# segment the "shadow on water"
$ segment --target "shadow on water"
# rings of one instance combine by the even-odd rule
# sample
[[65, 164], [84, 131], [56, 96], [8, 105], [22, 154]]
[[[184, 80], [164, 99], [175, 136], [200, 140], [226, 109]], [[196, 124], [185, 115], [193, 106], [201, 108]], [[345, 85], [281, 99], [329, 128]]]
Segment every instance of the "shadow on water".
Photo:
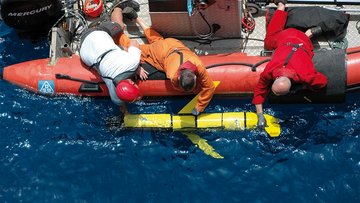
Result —
[[43, 33], [32, 33], [17, 31], [8, 27], [4, 23], [0, 23], [0, 53], [2, 57], [0, 59], [0, 63], [2, 67], [26, 61], [40, 58], [44, 58], [48, 57], [49, 53], [49, 48], [48, 37]]

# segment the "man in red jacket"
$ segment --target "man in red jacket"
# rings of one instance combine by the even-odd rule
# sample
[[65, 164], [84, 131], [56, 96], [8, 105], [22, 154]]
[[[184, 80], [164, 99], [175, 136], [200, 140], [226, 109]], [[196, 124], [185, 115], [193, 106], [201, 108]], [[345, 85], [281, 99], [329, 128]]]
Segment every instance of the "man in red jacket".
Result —
[[261, 74], [257, 85], [254, 90], [254, 96], [252, 102], [255, 105], [258, 118], [258, 127], [263, 129], [266, 125], [266, 121], [263, 114], [263, 108], [262, 106], [271, 85], [271, 89], [274, 94], [279, 96], [289, 93], [292, 84], [299, 84], [313, 91], [317, 91], [323, 88], [327, 85], [327, 78], [322, 74], [316, 71], [312, 59], [313, 55], [313, 46], [310, 38], [313, 36], [321, 33], [321, 27], [315, 27], [308, 30], [305, 33], [293, 28], [284, 29], [287, 18], [287, 13], [285, 9], [286, 0], [275, 0], [277, 8], [267, 28], [267, 32], [265, 37], [264, 46], [266, 50], [275, 50], [271, 60], [267, 65]]

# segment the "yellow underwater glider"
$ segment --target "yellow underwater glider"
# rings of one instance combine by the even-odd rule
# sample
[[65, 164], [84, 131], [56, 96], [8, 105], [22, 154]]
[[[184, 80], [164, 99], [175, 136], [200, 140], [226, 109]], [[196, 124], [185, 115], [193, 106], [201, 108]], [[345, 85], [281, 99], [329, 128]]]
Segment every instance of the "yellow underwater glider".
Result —
[[[162, 128], [171, 129], [179, 131], [179, 130], [200, 129], [217, 128], [225, 130], [234, 131], [239, 130], [252, 129], [256, 128], [257, 122], [257, 115], [252, 112], [227, 112], [223, 113], [203, 113], [198, 116], [188, 115], [157, 114], [125, 114], [124, 119], [124, 127], [131, 128]], [[267, 121], [268, 127], [264, 128], [270, 137], [278, 137], [281, 131], [280, 126], [277, 122], [277, 119], [270, 115], [265, 114], [265, 117]]]
[[[250, 112], [235, 112], [213, 113], [203, 113], [198, 116], [191, 115], [191, 111], [195, 105], [199, 95], [197, 95], [184, 107], [179, 111], [177, 115], [169, 114], [131, 114], [125, 113], [124, 118], [123, 127], [128, 128], [157, 128], [171, 129], [182, 132], [185, 135], [206, 154], [216, 158], [224, 158], [213, 149], [214, 148], [207, 143], [206, 140], [191, 132], [191, 129], [209, 129], [220, 128], [218, 129], [233, 131], [249, 129], [255, 129], [257, 126], [257, 117], [256, 113]], [[281, 129], [276, 118], [270, 115], [265, 114], [265, 118], [268, 126], [264, 129], [270, 137], [277, 137], [281, 134]], [[215, 87], [219, 86], [219, 81], [214, 82]]]

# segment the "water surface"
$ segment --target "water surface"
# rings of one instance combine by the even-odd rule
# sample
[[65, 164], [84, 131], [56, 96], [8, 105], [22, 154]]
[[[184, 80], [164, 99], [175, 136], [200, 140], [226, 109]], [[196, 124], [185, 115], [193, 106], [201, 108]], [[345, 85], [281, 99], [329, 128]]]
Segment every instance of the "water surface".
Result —
[[[280, 138], [271, 139], [260, 130], [231, 132], [210, 130], [195, 132], [207, 141], [225, 159], [215, 159], [206, 155], [181, 133], [167, 130], [124, 130], [119, 127], [119, 110], [106, 98], [99, 99], [68, 96], [56, 97], [46, 97], [32, 93], [0, 80], [0, 198], [1, 202], [140, 202], [259, 202], [360, 202], [360, 142], [359, 133], [360, 105], [359, 101], [360, 93], [348, 94], [346, 103], [319, 105], [266, 105], [265, 112], [281, 119], [282, 133]], [[0, 68], [24, 61], [47, 57], [49, 48], [46, 37], [35, 40], [22, 37], [0, 22]], [[130, 106], [130, 111], [136, 113], [163, 112], [176, 112], [190, 99], [147, 100]], [[244, 111], [254, 111], [250, 98], [224, 99], [216, 97], [207, 109], [208, 112]]]

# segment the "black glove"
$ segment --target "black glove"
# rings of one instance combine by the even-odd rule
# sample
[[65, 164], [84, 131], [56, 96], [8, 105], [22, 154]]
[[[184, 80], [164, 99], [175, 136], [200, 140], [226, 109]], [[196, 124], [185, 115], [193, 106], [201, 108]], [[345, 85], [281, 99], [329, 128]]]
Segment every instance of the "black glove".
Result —
[[138, 15], [136, 11], [131, 7], [127, 7], [123, 9], [122, 12], [123, 16], [129, 19], [129, 20], [133, 20], [139, 17], [138, 16]]
[[274, 0], [274, 2], [277, 6], [279, 2], [283, 3], [285, 5], [287, 2], [287, 0]]
[[311, 31], [313, 37], [318, 36], [322, 34], [322, 28], [319, 26], [315, 26], [317, 27], [313, 27], [312, 26]]
[[195, 108], [193, 108], [192, 113], [191, 111], [192, 115], [197, 116], [201, 113]]
[[140, 10], [140, 4], [137, 2], [133, 0], [125, 0], [127, 1], [122, 1], [114, 3], [113, 5], [114, 7], [118, 7], [122, 9], [122, 10], [126, 8], [126, 7], [130, 7], [134, 9], [137, 12], [141, 11]]
[[266, 120], [263, 114], [264, 113], [257, 113], [258, 120], [257, 127], [261, 129], [264, 129], [267, 125]]

